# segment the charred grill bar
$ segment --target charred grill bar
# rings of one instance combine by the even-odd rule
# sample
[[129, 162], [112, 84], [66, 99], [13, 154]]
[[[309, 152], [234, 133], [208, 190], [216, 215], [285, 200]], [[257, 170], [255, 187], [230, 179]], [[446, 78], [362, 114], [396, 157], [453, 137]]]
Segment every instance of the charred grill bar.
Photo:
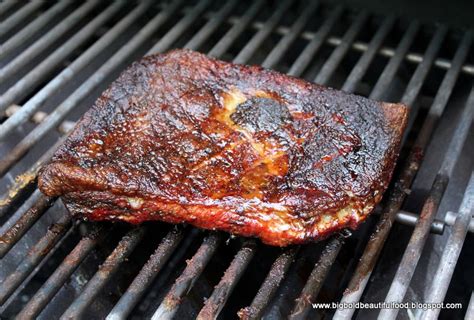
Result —
[[[458, 78], [463, 77], [472, 88], [471, 33], [449, 30], [442, 25], [433, 29], [415, 21], [407, 25], [392, 15], [380, 20], [366, 11], [353, 12], [345, 8], [314, 2], [309, 5], [293, 0], [272, 3], [262, 0], [244, 4], [237, 1], [220, 2], [207, 0], [188, 3], [178, 0], [159, 4], [146, 0], [130, 3], [123, 1], [103, 2], [91, 0], [81, 3], [63, 1], [54, 5], [39, 1], [21, 5], [10, 2], [0, 4], [1, 34], [0, 71], [1, 87], [0, 108], [3, 112], [13, 104], [20, 106], [9, 116], [4, 116], [0, 128], [0, 137], [5, 143], [0, 165], [3, 182], [11, 181], [0, 200], [1, 235], [0, 250], [3, 265], [15, 263], [12, 274], [4, 275], [0, 287], [1, 314], [27, 319], [39, 316], [54, 303], [54, 297], [89, 257], [101, 248], [107, 236], [125, 234], [120, 228], [104, 225], [89, 227], [85, 233], [79, 231], [83, 226], [71, 220], [59, 202], [40, 194], [35, 186], [38, 170], [50, 157], [62, 139], [43, 143], [60, 123], [77, 119], [76, 110], [86, 110], [88, 96], [96, 96], [128, 63], [146, 52], [164, 52], [177, 46], [207, 52], [212, 56], [240, 63], [256, 63], [323, 84], [338, 86], [347, 91], [364, 93], [375, 99], [392, 99], [387, 93], [406, 63], [416, 63], [400, 101], [413, 107], [403, 152], [409, 155], [400, 159], [400, 170], [394, 176], [395, 184], [387, 193], [381, 216], [365, 237], [368, 241], [354, 271], [346, 270], [351, 274], [347, 289], [341, 288], [342, 302], [360, 302], [395, 220], [403, 215], [402, 206], [422, 164], [422, 160], [456, 89], [462, 91]], [[210, 261], [218, 258], [226, 235], [208, 232], [201, 241], [188, 228], [170, 228], [141, 267], [132, 277], [112, 306], [102, 312], [110, 319], [123, 319], [136, 310], [177, 251], [187, 252], [185, 239], [196, 243], [195, 253], [189, 255], [188, 263], [175, 278], [169, 278], [169, 289], [147, 313], [155, 319], [169, 319], [175, 316], [198, 279], [206, 274]], [[388, 294], [387, 300], [402, 300], [417, 266], [437, 210], [466, 140], [473, 118], [474, 96], [472, 92], [458, 120], [443, 164], [416, 225]], [[141, 247], [152, 226], [130, 229], [118, 242], [68, 306], [60, 311], [64, 318], [74, 318], [85, 314], [94, 300], [104, 296], [104, 290], [114, 277], [125, 273], [120, 267]], [[232, 302], [232, 292], [242, 282], [247, 281], [244, 274], [254, 259], [269, 249], [252, 239], [243, 241], [212, 291], [201, 297], [199, 319], [217, 318]], [[256, 319], [264, 314], [295, 267], [304, 247], [290, 247], [277, 253], [267, 268], [258, 290], [239, 294], [249, 296], [248, 303], [234, 307], [241, 318]], [[322, 251], [287, 316], [303, 320], [309, 313], [345, 244], [345, 234], [339, 234], [319, 245]], [[472, 182], [468, 187], [443, 255], [429, 299], [443, 301], [453, 273], [453, 264], [448, 271], [441, 266], [459, 257], [472, 214]], [[18, 254], [21, 243], [56, 206], [63, 216], [56, 219], [45, 233], [29, 246], [26, 254]], [[82, 235], [42, 284], [32, 284], [35, 276], [66, 244], [73, 234]], [[419, 99], [425, 83], [434, 81], [435, 72], [447, 69], [427, 112], [420, 106]], [[447, 40], [458, 45], [452, 59], [439, 53]], [[34, 286], [20, 310], [12, 305], [28, 287]], [[417, 37], [429, 39], [422, 52], [411, 52]], [[355, 310], [342, 309], [334, 313], [335, 319], [350, 319]], [[44, 112], [45, 117], [34, 126], [27, 121], [38, 111]], [[314, 30], [307, 30], [314, 16], [319, 15], [323, 19]], [[335, 79], [343, 64], [350, 66], [344, 79]], [[371, 66], [380, 69], [375, 81], [368, 80]], [[376, 25], [372, 38], [365, 36], [367, 25]], [[381, 315], [396, 317], [395, 310], [384, 310]], [[299, 12], [290, 20], [285, 15], [290, 9]], [[336, 23], [343, 17], [350, 21], [342, 28]], [[398, 29], [402, 30], [394, 43], [390, 34]], [[58, 15], [65, 15], [55, 26], [50, 26]], [[95, 70], [83, 70], [100, 60]], [[104, 54], [113, 44], [119, 49]], [[371, 84], [369, 90], [363, 89], [362, 82]], [[41, 60], [32, 66], [30, 62], [38, 56]], [[438, 314], [430, 310], [426, 315], [432, 318]], [[126, 32], [135, 25], [141, 25], [133, 32]], [[42, 152], [37, 150], [37, 144], [43, 144]], [[25, 19], [29, 21], [25, 26], [19, 23]], [[71, 58], [67, 66], [60, 63]], [[415, 260], [412, 252], [419, 252]], [[314, 58], [321, 55], [320, 63]]]

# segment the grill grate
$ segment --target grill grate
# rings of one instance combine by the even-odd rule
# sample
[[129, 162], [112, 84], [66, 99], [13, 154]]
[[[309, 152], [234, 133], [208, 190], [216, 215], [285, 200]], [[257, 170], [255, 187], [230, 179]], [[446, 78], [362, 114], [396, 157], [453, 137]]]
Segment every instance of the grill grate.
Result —
[[[441, 234], [446, 223], [435, 217], [468, 137], [474, 111], [472, 33], [402, 20], [393, 16], [377, 17], [364, 10], [355, 12], [346, 8], [315, 1], [308, 4], [297, 0], [240, 2], [236, 0], [225, 2], [202, 0], [189, 3], [179, 0], [158, 4], [148, 0], [136, 2], [91, 0], [86, 2], [64, 1], [54, 4], [40, 1], [21, 4], [10, 2], [0, 4], [2, 50], [0, 54], [0, 110], [4, 115], [0, 128], [1, 145], [0, 174], [6, 186], [0, 199], [2, 279], [0, 286], [0, 311], [7, 317], [24, 319], [62, 315], [64, 319], [84, 317], [90, 313], [120, 320], [136, 313], [167, 320], [179, 314], [188, 298], [194, 306], [188, 314], [203, 319], [230, 316], [255, 319], [272, 312], [272, 306], [287, 294], [292, 305], [281, 316], [303, 319], [315, 313], [332, 315], [337, 319], [351, 319], [355, 309], [313, 310], [310, 303], [322, 300], [321, 294], [350, 238], [344, 233], [318, 244], [278, 249], [263, 246], [253, 239], [235, 240], [224, 246], [225, 234], [198, 231], [186, 226], [172, 227], [157, 223], [129, 229], [120, 225], [81, 223], [73, 221], [57, 199], [44, 196], [35, 188], [38, 171], [64, 139], [63, 134], [110, 82], [132, 61], [144, 54], [163, 52], [176, 47], [184, 47], [237, 63], [255, 63], [322, 84], [334, 86], [377, 99], [402, 102], [412, 107], [410, 120], [393, 186], [387, 193], [380, 217], [373, 215], [357, 234], [355, 251], [334, 294], [329, 294], [331, 301], [357, 302], [362, 300], [395, 220], [416, 226], [407, 238], [405, 251], [394, 278], [388, 283], [386, 301], [403, 301], [432, 228]], [[422, 195], [421, 217], [401, 211], [434, 137], [440, 129], [440, 122], [455, 99], [469, 95], [463, 103], [439, 171], [427, 196]], [[454, 271], [452, 261], [458, 259], [471, 221], [474, 183], [471, 179], [450, 234], [427, 301], [443, 302]], [[148, 242], [157, 228], [167, 231], [138, 270], [125, 272], [128, 260]], [[125, 280], [110, 304], [96, 302], [104, 297], [118, 276]], [[272, 258], [261, 275], [253, 275], [249, 267], [260, 255]], [[295, 273], [304, 274], [302, 285], [295, 287], [293, 293], [284, 290], [285, 283]], [[89, 280], [71, 280], [95, 260], [104, 261], [89, 273]], [[234, 288], [258, 279], [256, 289], [233, 295]], [[220, 256], [228, 256], [217, 277], [209, 270]], [[216, 278], [208, 288], [199, 294], [198, 286], [203, 277]], [[383, 309], [380, 316], [395, 319], [398, 309]], [[306, 259], [313, 264], [307, 271], [297, 269]], [[68, 281], [79, 284], [66, 298]], [[156, 282], [163, 284], [163, 292], [152, 294]], [[425, 315], [435, 319], [440, 310], [428, 310]], [[40, 276], [50, 262], [53, 266], [46, 276]], [[109, 250], [107, 244], [116, 238], [118, 243]], [[157, 303], [146, 303], [149, 294]], [[64, 293], [63, 303], [58, 303], [60, 293]], [[65, 15], [55, 26], [58, 15]], [[59, 132], [54, 129], [64, 123]]]

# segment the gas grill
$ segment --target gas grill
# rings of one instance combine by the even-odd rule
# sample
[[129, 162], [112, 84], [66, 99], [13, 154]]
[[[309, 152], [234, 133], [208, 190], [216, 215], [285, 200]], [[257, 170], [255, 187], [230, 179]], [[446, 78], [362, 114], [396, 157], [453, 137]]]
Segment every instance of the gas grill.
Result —
[[[361, 318], [399, 319], [474, 318], [474, 259], [471, 248], [474, 244], [474, 175], [474, 131], [471, 127], [474, 111], [474, 52], [473, 31], [417, 21], [390, 14], [384, 16], [327, 1], [271, 0], [244, 1], [178, 0], [158, 2], [147, 0], [134, 1], [7, 1], [0, 3], [0, 172], [1, 180], [0, 193], [0, 313], [3, 318], [34, 319], [144, 319], [226, 319], [235, 318], [252, 319]], [[82, 114], [90, 107], [95, 99], [130, 63], [144, 55], [184, 47], [235, 63], [256, 64], [308, 80], [383, 101], [402, 102], [410, 107], [410, 120], [392, 183], [381, 205], [357, 231], [345, 231], [319, 243], [283, 248], [266, 247], [257, 240], [234, 237], [227, 234], [155, 222], [134, 226], [118, 223], [97, 223], [73, 220], [59, 199], [43, 196], [35, 186], [39, 168], [46, 163]], [[316, 303], [355, 303], [359, 302], [418, 303], [407, 308], [337, 308]], [[448, 309], [423, 309], [422, 303], [457, 303]]]

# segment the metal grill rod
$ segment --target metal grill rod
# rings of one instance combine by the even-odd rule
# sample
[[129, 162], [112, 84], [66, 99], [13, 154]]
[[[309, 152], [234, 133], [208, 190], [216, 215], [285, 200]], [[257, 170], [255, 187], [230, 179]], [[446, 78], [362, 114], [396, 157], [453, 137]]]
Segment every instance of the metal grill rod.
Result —
[[151, 284], [176, 248], [184, 237], [184, 229], [180, 227], [179, 229], [174, 229], [165, 236], [155, 251], [140, 271], [126, 291], [121, 297], [118, 303], [116, 304], [107, 317], [107, 320], [124, 319], [132, 312], [133, 308], [138, 302], [145, 292], [148, 287], [146, 284]]
[[[457, 263], [452, 263], [458, 261], [464, 242], [466, 236], [468, 231], [469, 223], [474, 212], [474, 173], [472, 173], [467, 187], [454, 225], [452, 228], [452, 232], [447, 241], [435, 275], [431, 283], [431, 287], [428, 291], [428, 297], [426, 298], [426, 302], [433, 303], [439, 303], [443, 302], [451, 280], [456, 264]], [[427, 320], [434, 319], [438, 319], [440, 309], [428, 309], [421, 314], [422, 318]], [[474, 90], [473, 88], [471, 95], [472, 104], [474, 104]]]
[[251, 58], [255, 51], [263, 41], [263, 40], [267, 38], [274, 29], [279, 21], [280, 21], [286, 10], [290, 7], [294, 0], [284, 0], [278, 7], [277, 9], [270, 18], [264, 25], [261, 30], [258, 31], [233, 60], [233, 63], [242, 64], [246, 63]]
[[[460, 155], [470, 127], [474, 113], [474, 89], [471, 96], [467, 102], [465, 108], [462, 113], [455, 132], [451, 141], [440, 169], [434, 181], [428, 197], [425, 202], [420, 214], [420, 218], [414, 230], [398, 268], [395, 276], [385, 300], [387, 302], [401, 302], [405, 295], [422, 253], [423, 248], [429, 234], [429, 228], [433, 220], [448, 184], [456, 163]], [[379, 315], [379, 319], [395, 319], [399, 310], [395, 309], [382, 309]], [[470, 43], [470, 37], [468, 43]]]
[[[290, 316], [291, 319], [304, 319], [307, 315], [311, 307], [311, 303], [318, 295], [323, 283], [344, 243], [344, 236], [338, 235], [331, 240], [326, 246], [320, 257], [299, 297], [296, 302]], [[401, 53], [408, 50], [418, 29], [418, 22], [413, 22], [409, 27], [397, 49]], [[379, 79], [386, 77], [384, 80], [387, 86], [392, 81], [395, 74], [396, 68], [398, 68], [400, 61], [397, 56], [394, 56], [385, 67]], [[377, 86], [374, 87], [372, 93], [375, 91]], [[324, 78], [329, 80], [329, 76]], [[354, 40], [352, 38], [351, 44]], [[363, 56], [359, 59], [362, 60]]]
[[291, 45], [297, 38], [312, 16], [315, 11], [319, 5], [319, 1], [312, 1], [299, 18], [295, 22], [292, 26], [289, 33], [284, 36], [266, 57], [261, 66], [265, 68], [273, 68], [280, 60], [284, 55]]
[[6, 214], [12, 211], [16, 203], [25, 199], [32, 192], [31, 189], [34, 189], [38, 173], [43, 164], [51, 158], [53, 154], [60, 145], [64, 142], [65, 138], [64, 137], [59, 140], [41, 156], [39, 160], [35, 162], [31, 168], [25, 172], [19, 175], [17, 175], [14, 181], [7, 191], [0, 200], [0, 217], [2, 217]]
[[377, 31], [375, 35], [370, 42], [367, 49], [352, 70], [341, 89], [347, 92], [351, 92], [355, 91], [356, 86], [363, 77], [386, 37], [388, 33], [392, 28], [396, 20], [394, 15], [390, 15], [390, 16], [386, 18], [381, 26]]
[[252, 5], [238, 21], [220, 40], [209, 52], [208, 55], [214, 57], [221, 57], [234, 42], [240, 34], [244, 31], [247, 26], [256, 15], [265, 2], [262, 0], [254, 1]]
[[225, 272], [221, 280], [214, 290], [211, 296], [206, 300], [204, 306], [196, 318], [199, 320], [215, 319], [224, 306], [228, 298], [244, 272], [256, 252], [256, 241], [252, 240], [245, 240], [245, 241], [242, 247], [238, 252], [228, 268]]
[[465, 317], [465, 319], [473, 319], [474, 317], [474, 292], [473, 292], [470, 299], [467, 310]]
[[447, 33], [447, 27], [443, 25], [443, 26], [438, 27], [428, 46], [428, 47], [423, 57], [420, 65], [416, 68], [415, 72], [407, 85], [407, 89], [401, 99], [401, 102], [411, 107], [412, 107], [420, 91], [425, 79], [429, 72], [444, 39]]
[[[423, 154], [426, 147], [439, 119], [445, 108], [447, 100], [439, 100], [439, 105], [432, 104], [430, 110], [434, 109], [439, 111], [432, 113], [436, 116], [426, 118], [415, 143], [411, 149], [407, 161], [404, 165], [400, 178], [396, 180], [395, 186], [388, 196], [389, 200], [375, 229], [376, 230], [369, 239], [363, 254], [351, 280], [343, 296], [341, 302], [354, 303], [359, 301], [365, 289], [371, 274], [385, 242], [388, 236], [398, 211], [399, 211], [423, 159]], [[432, 56], [435, 56], [444, 38], [441, 34], [446, 32], [439, 28], [431, 41], [426, 53], [428, 57], [424, 62], [429, 65], [432, 61]], [[459, 69], [454, 68], [446, 74], [441, 84], [437, 95], [445, 95], [450, 96], [454, 85], [450, 83], [454, 77], [448, 75], [450, 74], [458, 75]], [[355, 310], [347, 308], [348, 309], [337, 309], [334, 319], [350, 319]], [[414, 100], [417, 95], [411, 88], [406, 90], [402, 101]], [[425, 78], [429, 70], [417, 72], [424, 67], [422, 63], [418, 67], [412, 79], [424, 76]], [[454, 65], [461, 65], [465, 59], [461, 56], [457, 54], [454, 60]], [[462, 49], [464, 45], [461, 43], [458, 52], [467, 50]], [[409, 82], [413, 84], [417, 84], [414, 80]], [[420, 90], [421, 86], [420, 84], [417, 89]]]
[[407, 31], [403, 37], [400, 43], [395, 52], [395, 54], [390, 60], [388, 64], [379, 78], [369, 97], [372, 99], [381, 100], [386, 92], [392, 80], [409, 49], [414, 39], [417, 34], [420, 25], [418, 21], [413, 21], [410, 25]]
[[6, 35], [19, 25], [29, 16], [46, 3], [42, 1], [33, 1], [28, 3], [21, 8], [9, 17], [9, 18], [2, 22], [2, 28], [0, 28], [0, 39]]
[[[172, 319], [177, 311], [179, 307], [181, 299], [189, 292], [197, 279], [207, 265], [211, 258], [215, 253], [222, 240], [222, 234], [212, 233], [204, 239], [201, 245], [189, 262], [182, 274], [178, 277], [170, 290], [152, 317], [153, 320], [158, 320]], [[112, 320], [113, 318], [107, 319]]]
[[[166, 9], [160, 13], [153, 19], [129, 42], [129, 46], [125, 47], [117, 52], [111, 60], [115, 57], [119, 57], [120, 58], [124, 56], [132, 50], [136, 50], [137, 46], [147, 39], [151, 34], [155, 32], [158, 27], [162, 25], [178, 7], [182, 0], [178, 0], [171, 4], [168, 9]], [[18, 233], [14, 230], [19, 224], [15, 224], [8, 232], [11, 232], [16, 235]], [[32, 219], [28, 217], [24, 219], [27, 220], [30, 227], [32, 223]], [[12, 245], [11, 243], [7, 242], [5, 246], [7, 251]], [[110, 63], [106, 63], [102, 68], [110, 66]]]
[[[115, 306], [108, 316], [108, 319], [120, 319], [126, 317], [138, 301], [141, 296], [153, 281], [159, 272], [159, 268], [146, 267], [150, 264], [151, 265], [158, 263], [157, 258], [151, 257], [144, 268], [139, 273], [125, 293]], [[222, 22], [226, 15], [228, 15], [235, 4], [234, 2], [229, 2], [221, 8], [221, 10], [204, 25], [190, 41], [184, 46], [195, 51], [202, 42], [206, 40], [218, 26], [218, 21]], [[181, 238], [173, 237], [173, 241], [168, 245], [166, 254], [171, 254], [171, 253], [177, 245]], [[185, 17], [182, 21], [186, 21], [187, 25], [190, 17]], [[197, 14], [191, 16], [194, 20], [198, 15]], [[208, 242], [205, 239], [203, 246]], [[215, 243], [214, 252], [218, 243]], [[213, 235], [212, 235], [207, 238], [213, 238]], [[167, 50], [166, 46], [163, 50]]]
[[[5, 1], [1, 3], [0, 4], [0, 16], [4, 15], [7, 12], [18, 3], [15, 1]], [[4, 22], [3, 20], [2, 23]]]
[[366, 10], [362, 10], [357, 16], [354, 23], [352, 23], [351, 28], [348, 29], [344, 35], [341, 45], [336, 48], [332, 53], [316, 76], [313, 82], [320, 84], [326, 84], [329, 80], [331, 76], [339, 65], [345, 55], [348, 51], [351, 45], [357, 36], [367, 20], [368, 16], [368, 12]]
[[59, 221], [51, 226], [50, 227], [47, 232], [29, 251], [20, 263], [15, 271], [8, 276], [0, 285], [0, 305], [3, 305], [13, 292], [15, 291], [34, 269], [45, 257], [51, 251], [54, 246], [64, 235], [71, 225], [71, 217], [68, 215], [64, 215]]
[[2, 259], [9, 251], [21, 238], [37, 220], [41, 217], [43, 213], [53, 205], [56, 199], [54, 198], [48, 197], [41, 194], [38, 199], [30, 209], [25, 212], [12, 227], [7, 230], [1, 235], [0, 240], [0, 259]]
[[[451, 68], [452, 61], [442, 58], [436, 58], [433, 64], [435, 67], [446, 70]], [[405, 56], [405, 60], [412, 63], [421, 64], [423, 60], [423, 55], [418, 53], [410, 52]], [[370, 44], [356, 40], [351, 46], [353, 50], [360, 52], [365, 52], [370, 48]], [[382, 56], [388, 58], [392, 58], [395, 54], [395, 49], [384, 46], [379, 49], [377, 53]], [[326, 39], [326, 43], [335, 47], [341, 45], [342, 39], [335, 36], [331, 36]], [[461, 72], [470, 75], [474, 75], [474, 65], [467, 63], [462, 65]], [[316, 36], [314, 32], [305, 31], [301, 34], [301, 38], [307, 40], [311, 40]], [[275, 32], [283, 36], [289, 33], [289, 28], [281, 26], [275, 29]], [[251, 25], [254, 29], [258, 30], [262, 28], [262, 22], [256, 22]], [[230, 17], [229, 22], [235, 25], [236, 21], [236, 17]]]
[[265, 279], [254, 298], [250, 306], [241, 309], [238, 314], [241, 319], [259, 319], [261, 318], [266, 307], [276, 293], [281, 283], [284, 279], [288, 271], [300, 250], [301, 246], [295, 246], [288, 249], [285, 249], [276, 259], [272, 265]]
[[[94, 35], [96, 31], [119, 12], [126, 3], [122, 1], [115, 1], [112, 5], [108, 7], [91, 21], [83, 28], [62, 45], [26, 75], [7, 90], [0, 98], [0, 110], [4, 111], [8, 106], [24, 97], [37, 87], [39, 83], [47, 77], [57, 66], [61, 62]], [[11, 131], [21, 123], [25, 122], [28, 118], [21, 118], [22, 112], [18, 112], [4, 122], [0, 127], [0, 140], [4, 140]], [[2, 73], [4, 77], [0, 76], [0, 78], [4, 78], [8, 76], [8, 72]], [[21, 122], [16, 120], [22, 120]]]
[[[268, 275], [261, 286], [256, 296], [252, 302], [251, 306], [240, 310], [240, 312], [245, 319], [258, 319], [261, 315], [275, 293], [289, 268], [297, 253], [299, 246], [294, 248], [286, 249], [275, 261], [270, 270]], [[336, 49], [331, 55], [316, 77], [318, 77], [324, 72], [324, 79], [329, 79], [335, 70], [334, 66], [338, 64], [342, 59], [347, 51], [347, 46], [339, 51]], [[326, 254], [322, 254], [322, 258], [321, 262], [324, 262], [327, 256], [331, 259], [331, 255], [337, 253], [342, 245], [342, 239], [336, 237], [327, 244], [325, 252], [329, 252]], [[368, 17], [363, 11], [355, 20], [346, 34], [350, 41], [354, 41], [356, 34], [352, 34], [350, 31], [358, 28], [353, 28], [354, 24], [361, 26]], [[296, 60], [295, 64], [302, 62], [301, 56], [307, 53], [306, 48]], [[320, 273], [319, 269], [315, 268], [310, 279], [314, 278]], [[302, 67], [294, 68], [294, 64], [290, 69], [297, 70], [301, 72], [307, 67]], [[269, 274], [278, 274], [279, 276], [276, 281]], [[307, 290], [311, 289], [313, 285], [308, 285]], [[332, 22], [331, 16], [327, 21]], [[301, 76], [297, 72], [294, 76]], [[336, 13], [341, 9], [336, 9]], [[320, 43], [324, 39], [320, 39]], [[264, 295], [264, 292], [269, 294]], [[322, 37], [327, 36], [323, 34]], [[320, 28], [323, 29], [324, 25]], [[340, 241], [341, 243], [335, 244]]]
[[3, 235], [5, 231], [18, 221], [21, 217], [23, 215], [39, 200], [42, 195], [41, 192], [37, 191], [39, 192], [34, 192], [27, 197], [21, 204], [13, 214], [4, 222], [2, 224], [0, 227], [0, 234], [2, 234]]
[[[407, 86], [411, 89], [405, 93], [403, 97], [401, 98], [401, 102], [411, 107], [410, 114], [407, 125], [410, 129], [412, 127], [417, 116], [420, 104], [415, 104], [415, 99], [419, 92], [424, 81], [420, 81], [420, 79], [424, 79], [427, 75], [429, 71], [435, 57], [441, 47], [442, 41], [445, 37], [447, 32], [447, 27], [443, 25], [438, 28], [426, 52], [423, 62], [417, 68], [414, 75]], [[402, 141], [402, 146], [405, 142], [407, 137], [408, 137], [409, 131], [407, 130], [404, 134]]]
[[230, 13], [233, 9], [237, 3], [237, 0], [231, 0], [226, 3], [216, 15], [210, 18], [208, 22], [192, 37], [184, 47], [184, 48], [193, 50], [197, 50], [208, 37], [220, 26], [223, 21]]
[[86, 286], [82, 292], [68, 308], [61, 317], [61, 319], [78, 319], [92, 302], [111, 277], [118, 271], [119, 267], [132, 252], [143, 238], [146, 231], [146, 227], [138, 227], [133, 229], [124, 236], [114, 250], [108, 257], [91, 279], [87, 282]]
[[315, 54], [319, 49], [328, 35], [337, 20], [341, 15], [343, 11], [343, 6], [337, 6], [332, 12], [315, 35], [315, 36], [306, 46], [303, 51], [298, 57], [293, 64], [287, 74], [293, 76], [297, 76], [302, 74], [309, 64], [313, 58]]
[[[245, 242], [241, 249], [238, 251], [230, 265], [208, 299], [198, 315], [198, 318], [206, 319], [211, 317], [214, 318], [220, 313], [236, 284], [245, 271], [248, 265], [255, 254], [257, 249], [257, 242], [253, 239]], [[265, 27], [255, 34], [239, 53], [233, 60], [233, 63], [239, 63], [243, 64], [247, 62], [253, 54], [270, 34], [282, 17], [284, 10], [288, 9], [293, 4], [294, 0], [288, 0], [281, 3], [273, 15], [265, 22]]]
[[211, 0], [205, 0], [201, 1], [183, 18], [165, 35], [147, 52], [147, 55], [163, 52], [169, 49], [171, 46], [177, 39], [195, 20], [199, 18], [200, 14], [209, 6]]
[[54, 272], [42, 286], [28, 302], [16, 318], [21, 320], [26, 319], [32, 319], [38, 316], [47, 305], [62, 286], [73, 273], [79, 265], [95, 247], [108, 233], [104, 228], [98, 227], [93, 227], [78, 243], [57, 268]]
[[[3, 124], [6, 126], [4, 135], [6, 135], [12, 130], [31, 117], [46, 101], [50, 97], [69, 81], [72, 79], [96, 57], [101, 53], [118, 37], [149, 9], [153, 1], [148, 0], [143, 2], [126, 16], [106, 33], [90, 47], [70, 65], [62, 71], [52, 80], [29, 100]], [[22, 139], [4, 158], [0, 160], [0, 176], [4, 174], [44, 136], [44, 134], [40, 135], [32, 132]], [[46, 121], [50, 118], [45, 117], [42, 122]], [[0, 126], [0, 130], [3, 130], [4, 126]]]
[[296, 319], [305, 319], [311, 307], [311, 303], [318, 294], [327, 275], [344, 243], [344, 235], [338, 234], [327, 243], [318, 261], [312, 271], [305, 285], [298, 298], [296, 299], [295, 304], [290, 314], [289, 319], [295, 320]]
[[3, 43], [0, 52], [0, 59], [1, 59], [23, 44], [27, 41], [40, 30], [58, 16], [68, 7], [73, 3], [72, 0], [65, 0], [59, 2], [37, 18], [9, 39]]
[[[80, 316], [85, 310], [92, 299], [97, 295], [113, 274], [113, 272], [105, 272], [99, 275], [100, 269], [88, 283], [85, 290], [81, 294], [66, 311], [62, 318], [75, 318]], [[187, 28], [199, 15], [198, 13], [205, 9], [207, 3], [203, 6], [201, 1], [195, 8], [167, 33], [162, 39], [166, 39], [167, 42], [161, 42], [162, 44], [166, 43], [167, 46], [171, 45]], [[150, 284], [151, 278], [156, 275], [156, 272], [152, 269], [145, 268], [141, 274], [139, 274], [140, 278], [132, 283], [129, 293], [126, 297], [127, 301], [123, 303], [133, 303], [133, 300], [137, 300], [146, 288], [139, 281], [141, 277], [148, 279]], [[179, 237], [174, 237], [175, 239], [165, 251], [163, 247], [159, 248], [158, 254], [165, 253], [163, 254], [170, 255], [174, 248], [179, 242]], [[136, 238], [141, 236], [139, 235], [133, 235], [122, 240], [123, 245], [128, 245], [137, 241], [137, 243], [141, 240]], [[113, 268], [115, 271], [124, 260], [119, 259], [110, 260], [108, 269]], [[130, 292], [135, 289], [144, 290], [135, 296], [135, 295]], [[157, 263], [157, 260], [151, 260], [150, 264]], [[145, 228], [138, 228], [139, 232]], [[163, 50], [167, 50], [167, 47], [163, 47]], [[97, 280], [93, 280], [97, 277]], [[169, 236], [172, 237], [171, 233]]]
[[[221, 236], [216, 234], [210, 234], [205, 240], [181, 275], [176, 281], [154, 314], [153, 318], [166, 319], [171, 319], [177, 311], [179, 306], [178, 302], [192, 287], [195, 281], [204, 269], [217, 248], [221, 241]], [[208, 55], [218, 56], [223, 55], [232, 41], [240, 35], [244, 30], [249, 21], [254, 17], [262, 5], [263, 1], [257, 1], [242, 17], [242, 23], [234, 25], [224, 36], [210, 51]]]
[[[40, 53], [57, 41], [61, 37], [75, 26], [93, 10], [97, 7], [100, 2], [97, 0], [92, 0], [85, 3], [69, 15], [56, 26], [22, 52], [15, 58], [2, 68], [2, 72], [0, 74], [0, 81], [3, 82], [9, 77], [13, 75], [33, 59]], [[0, 111], [4, 110], [8, 104], [4, 103], [0, 105]]]

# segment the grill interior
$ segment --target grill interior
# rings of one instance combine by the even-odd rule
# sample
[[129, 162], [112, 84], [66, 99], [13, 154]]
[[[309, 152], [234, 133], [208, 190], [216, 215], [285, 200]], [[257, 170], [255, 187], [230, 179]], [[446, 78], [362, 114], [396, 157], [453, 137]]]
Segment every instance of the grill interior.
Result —
[[[59, 1], [5, 2], [0, 4], [0, 41], [2, 45], [0, 61], [1, 160], [0, 237], [0, 312], [4, 318], [83, 318], [134, 319], [237, 318], [325, 318], [348, 319], [358, 317], [408, 318], [421, 315], [423, 310], [353, 310], [312, 308], [311, 302], [403, 301], [463, 303], [463, 309], [441, 310], [441, 316], [460, 317], [466, 315], [474, 283], [472, 254], [466, 249], [474, 243], [470, 228], [474, 195], [474, 179], [470, 179], [474, 157], [472, 121], [474, 109], [472, 31], [404, 19], [390, 15], [380, 16], [327, 2], [286, 1], [176, 1], [157, 3], [145, 0], [137, 2], [92, 0], [86, 1]], [[257, 64], [312, 81], [379, 100], [402, 102], [411, 106], [409, 125], [392, 185], [377, 211], [357, 231], [340, 233], [323, 242], [282, 249], [265, 246], [255, 240], [155, 222], [136, 227], [120, 224], [82, 222], [71, 219], [60, 200], [43, 196], [35, 186], [38, 171], [82, 114], [127, 65], [145, 54], [161, 52], [180, 47], [196, 50], [224, 60], [248, 64]], [[435, 318], [440, 310], [429, 310], [422, 315]]]

